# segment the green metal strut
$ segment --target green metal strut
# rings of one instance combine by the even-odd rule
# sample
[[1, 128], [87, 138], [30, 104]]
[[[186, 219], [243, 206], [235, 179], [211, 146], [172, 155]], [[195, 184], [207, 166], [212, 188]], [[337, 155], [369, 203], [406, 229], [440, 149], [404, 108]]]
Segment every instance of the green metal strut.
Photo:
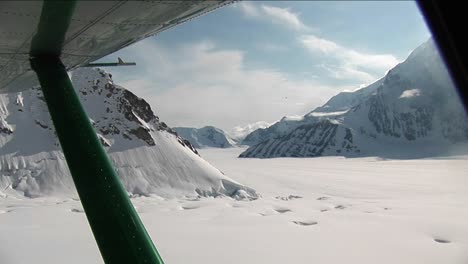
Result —
[[163, 262], [142, 223], [101, 144], [84, 110], [68, 76], [66, 69], [60, 59], [61, 51], [75, 5], [75, 1], [44, 1], [38, 30], [32, 41], [30, 53], [30, 61], [32, 69], [36, 72], [61, 146], [89, 223], [105, 263], [149, 263], [162, 264]]

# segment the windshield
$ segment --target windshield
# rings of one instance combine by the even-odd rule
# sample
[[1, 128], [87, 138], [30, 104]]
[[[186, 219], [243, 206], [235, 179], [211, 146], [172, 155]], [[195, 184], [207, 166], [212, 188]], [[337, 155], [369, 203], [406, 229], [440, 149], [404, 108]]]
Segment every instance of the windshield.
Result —
[[[102, 147], [108, 155], [125, 191], [165, 263], [405, 263], [465, 263], [468, 258], [467, 192], [468, 120], [458, 93], [439, 52], [438, 46], [414, 1], [244, 1], [232, 3], [122, 49], [91, 64], [68, 72], [70, 80]], [[47, 91], [38, 85], [16, 89], [24, 91], [0, 94], [0, 257], [0, 263], [104, 263], [88, 220], [90, 215], [79, 196], [62, 148], [63, 142], [57, 135]], [[118, 24], [120, 30], [133, 23], [143, 23], [144, 17]], [[81, 142], [81, 128], [76, 129], [76, 142]], [[110, 193], [106, 204], [110, 206], [116, 201]], [[96, 187], [103, 180], [96, 174]]]

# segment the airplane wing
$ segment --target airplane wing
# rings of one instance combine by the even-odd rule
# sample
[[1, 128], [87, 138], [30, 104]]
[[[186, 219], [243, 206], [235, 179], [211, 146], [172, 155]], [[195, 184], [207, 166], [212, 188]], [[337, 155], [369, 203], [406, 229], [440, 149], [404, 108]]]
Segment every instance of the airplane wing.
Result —
[[[187, 21], [234, 1], [221, 0], [201, 1], [167, 0], [165, 1], [78, 1], [68, 30], [66, 34], [61, 58], [68, 71], [94, 61], [145, 38], [154, 35], [171, 27]], [[29, 56], [30, 46], [32, 38], [36, 32], [41, 13], [43, 1], [0, 1], [0, 93], [20, 91], [28, 88], [38, 83], [35, 73], [30, 69]]]

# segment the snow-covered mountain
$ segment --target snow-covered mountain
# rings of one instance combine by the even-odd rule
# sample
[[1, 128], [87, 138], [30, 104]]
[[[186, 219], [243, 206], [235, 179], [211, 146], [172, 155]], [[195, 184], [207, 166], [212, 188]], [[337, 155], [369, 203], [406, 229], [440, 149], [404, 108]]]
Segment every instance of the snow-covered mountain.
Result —
[[[180, 137], [155, 115], [148, 103], [124, 88], [113, 83], [111, 74], [98, 69], [81, 68], [72, 73], [72, 81], [79, 96], [103, 145], [109, 154], [127, 191], [132, 194], [139, 195], [157, 194], [163, 196], [194, 195], [226, 195], [236, 197], [255, 197], [255, 191], [232, 180], [200, 157], [195, 149], [187, 140]], [[10, 188], [23, 193], [27, 196], [54, 195], [58, 194], [75, 195], [76, 191], [65, 161], [40, 89], [36, 87], [20, 93], [0, 94], [0, 188], [4, 192]]]
[[373, 155], [397, 158], [422, 157], [453, 154], [460, 151], [468, 152], [468, 119], [444, 64], [432, 39], [430, 39], [412, 52], [406, 60], [390, 70], [386, 76], [369, 86], [354, 92], [343, 92], [330, 99], [324, 106], [319, 107], [300, 118], [285, 118], [266, 129], [254, 131], [244, 139], [252, 139], [252, 146], [239, 156], [260, 158], [283, 157], [309, 157], [333, 155], [354, 156], [366, 156]]
[[200, 128], [178, 127], [174, 127], [173, 130], [175, 130], [179, 136], [186, 139], [196, 148], [214, 147], [217, 148], [225, 148], [232, 147], [235, 142], [222, 130], [218, 128], [211, 126], [207, 126]]
[[241, 142], [242, 145], [246, 145], [251, 146], [258, 144], [270, 138], [276, 138], [281, 136], [285, 134], [289, 131], [290, 127], [295, 126], [304, 119], [301, 116], [300, 118], [293, 116], [294, 117], [285, 116], [277, 122], [271, 125], [264, 128], [260, 128], [255, 130], [247, 135]]
[[242, 141], [251, 133], [256, 130], [268, 127], [270, 123], [263, 121], [259, 121], [254, 123], [243, 126], [237, 126], [231, 129], [228, 133], [232, 139], [239, 143], [243, 144]]

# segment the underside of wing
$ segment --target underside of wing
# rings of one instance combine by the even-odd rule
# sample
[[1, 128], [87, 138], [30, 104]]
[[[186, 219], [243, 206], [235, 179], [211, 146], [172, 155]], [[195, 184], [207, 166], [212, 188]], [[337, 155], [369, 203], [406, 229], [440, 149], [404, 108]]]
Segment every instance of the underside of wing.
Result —
[[[61, 58], [65, 66], [69, 70], [85, 65], [131, 44], [201, 15], [232, 2], [219, 0], [215, 1], [184, 1], [170, 0], [168, 1], [77, 1], [76, 7], [72, 17], [70, 26], [67, 32], [62, 50]], [[32, 39], [37, 30], [37, 26], [40, 18], [43, 1], [0, 1], [0, 92], [11, 92], [26, 89], [37, 83], [35, 75], [30, 68], [29, 59], [29, 53]]]

